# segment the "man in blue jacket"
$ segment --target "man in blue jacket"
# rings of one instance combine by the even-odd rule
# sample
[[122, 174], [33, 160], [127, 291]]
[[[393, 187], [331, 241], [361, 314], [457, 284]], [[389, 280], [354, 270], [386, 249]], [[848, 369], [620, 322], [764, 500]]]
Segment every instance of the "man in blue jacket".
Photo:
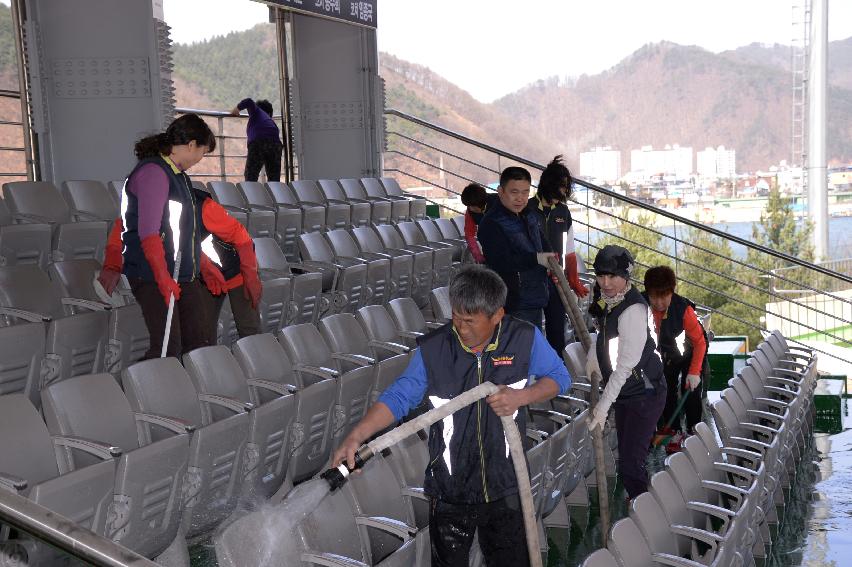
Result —
[[507, 168], [501, 173], [497, 202], [488, 209], [480, 223], [477, 235], [485, 257], [485, 264], [499, 275], [507, 286], [506, 312], [517, 318], [530, 322], [538, 328], [542, 328], [543, 308], [548, 304], [548, 257], [555, 257], [543, 232], [540, 216], [528, 210], [531, 182], [530, 172], [523, 168], [513, 166]]
[[539, 329], [503, 313], [507, 288], [496, 273], [480, 265], [472, 265], [461, 270], [451, 283], [449, 293], [453, 316], [451, 322], [418, 339], [418, 347], [405, 371], [379, 398], [336, 450], [332, 460], [335, 467], [345, 461], [352, 468], [356, 450], [373, 435], [403, 418], [425, 398], [435, 408], [483, 382], [489, 381], [499, 386], [500, 391], [432, 425], [429, 434], [429, 464], [425, 473], [424, 489], [430, 500], [430, 533], [433, 567], [467, 566], [469, 550], [475, 534], [479, 529], [479, 543], [488, 565], [519, 567], [529, 565], [516, 478], [499, 416], [515, 415], [521, 431], [525, 430], [523, 406], [548, 400], [570, 388], [571, 380], [561, 359], [550, 346]]

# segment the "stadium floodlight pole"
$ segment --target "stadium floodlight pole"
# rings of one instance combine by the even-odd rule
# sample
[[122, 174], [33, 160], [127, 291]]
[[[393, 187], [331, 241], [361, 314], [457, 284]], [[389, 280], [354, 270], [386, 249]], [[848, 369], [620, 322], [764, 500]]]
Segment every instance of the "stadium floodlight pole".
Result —
[[[557, 289], [564, 307], [573, 325], [575, 336], [578, 337], [584, 349], [588, 353], [594, 347], [575, 295], [569, 285], [562, 268], [554, 256], [548, 260], [551, 273], [556, 277]], [[605, 542], [610, 526], [608, 492], [603, 445], [603, 427], [595, 427], [591, 432], [594, 448], [596, 481], [598, 486], [598, 496], [602, 538]], [[598, 405], [600, 396], [600, 386], [602, 378], [597, 367], [590, 372], [589, 380], [591, 385], [590, 400], [592, 409]]]

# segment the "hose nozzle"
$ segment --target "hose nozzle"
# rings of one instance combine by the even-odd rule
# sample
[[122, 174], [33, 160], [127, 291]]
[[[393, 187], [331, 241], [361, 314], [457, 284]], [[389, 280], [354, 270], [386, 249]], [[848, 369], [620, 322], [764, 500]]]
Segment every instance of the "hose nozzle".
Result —
[[355, 466], [351, 469], [348, 468], [345, 462], [340, 464], [338, 467], [329, 469], [320, 475], [330, 485], [330, 492], [333, 492], [341, 487], [346, 483], [351, 472], [361, 469], [369, 459], [373, 457], [373, 452], [367, 445], [363, 445], [355, 454]]

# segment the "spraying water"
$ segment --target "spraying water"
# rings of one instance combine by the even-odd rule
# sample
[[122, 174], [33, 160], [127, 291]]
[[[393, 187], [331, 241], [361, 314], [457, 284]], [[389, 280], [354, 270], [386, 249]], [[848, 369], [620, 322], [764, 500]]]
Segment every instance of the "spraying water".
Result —
[[221, 533], [214, 537], [214, 541], [219, 567], [298, 567], [302, 565], [301, 554], [303, 550], [296, 527], [319, 505], [330, 492], [330, 485], [324, 479], [315, 479], [296, 486], [281, 503], [274, 505], [265, 505], [259, 510], [235, 521]]

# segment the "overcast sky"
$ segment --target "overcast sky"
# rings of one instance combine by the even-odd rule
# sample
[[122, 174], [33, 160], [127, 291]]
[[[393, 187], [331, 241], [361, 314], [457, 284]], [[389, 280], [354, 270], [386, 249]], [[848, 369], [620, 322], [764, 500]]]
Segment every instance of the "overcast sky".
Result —
[[[695, 44], [716, 52], [756, 42], [789, 44], [793, 33], [791, 0], [378, 0], [379, 49], [429, 67], [487, 103], [538, 79], [553, 76], [574, 76], [598, 73], [610, 67], [646, 43], [667, 40], [683, 44]], [[252, 0], [164, 0], [165, 16], [176, 42], [189, 43], [244, 29], [268, 20], [267, 6]], [[852, 0], [829, 0], [829, 39], [842, 39], [852, 36]]]

